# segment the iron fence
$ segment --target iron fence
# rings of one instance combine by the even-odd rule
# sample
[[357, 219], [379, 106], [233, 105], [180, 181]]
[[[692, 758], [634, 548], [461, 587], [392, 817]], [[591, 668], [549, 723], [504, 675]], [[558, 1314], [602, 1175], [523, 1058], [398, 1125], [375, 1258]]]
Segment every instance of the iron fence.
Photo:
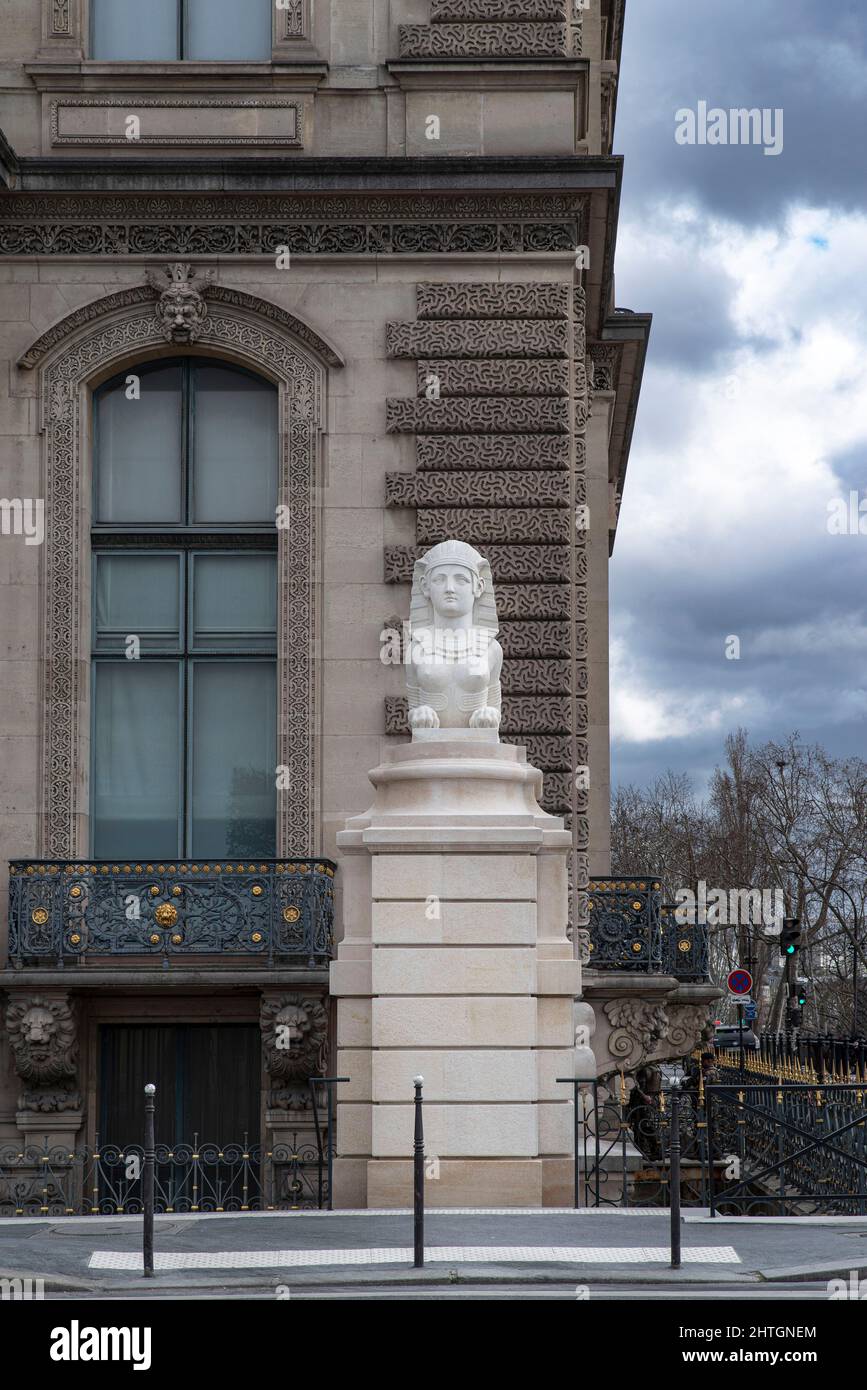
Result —
[[709, 1207], [711, 1214], [774, 1215], [838, 1214], [867, 1216], [867, 1086], [864, 1079], [848, 1082], [782, 1080], [759, 1074], [760, 1061], [740, 1074], [732, 1059], [723, 1058], [714, 1069], [713, 1079], [695, 1066], [683, 1086], [664, 1088], [650, 1095], [620, 1077], [609, 1083], [575, 1081], [574, 1187], [576, 1207], [672, 1205], [672, 1114], [678, 1106], [680, 1149], [679, 1196], [684, 1205]]
[[[155, 1181], [155, 1212], [162, 1214], [234, 1212], [319, 1209], [329, 1203], [327, 1152], [307, 1133], [270, 1149], [244, 1141], [219, 1145], [194, 1138], [192, 1143], [156, 1146]], [[100, 1144], [73, 1150], [51, 1145], [46, 1137], [42, 1145], [0, 1147], [0, 1216], [141, 1215], [143, 1208], [144, 1147], [139, 1144]]]

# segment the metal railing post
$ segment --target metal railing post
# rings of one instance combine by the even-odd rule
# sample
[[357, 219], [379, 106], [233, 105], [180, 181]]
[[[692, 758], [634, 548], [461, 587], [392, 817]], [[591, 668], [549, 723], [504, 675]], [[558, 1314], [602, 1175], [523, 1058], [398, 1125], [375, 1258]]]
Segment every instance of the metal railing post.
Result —
[[424, 1268], [424, 1163], [423, 1100], [422, 1095], [423, 1077], [417, 1075], [414, 1079], [415, 1096], [414, 1101], [415, 1118], [414, 1137], [414, 1268]]
[[327, 1173], [327, 1210], [333, 1210], [333, 1172], [335, 1141], [335, 1134], [333, 1088], [336, 1084], [348, 1083], [352, 1078], [346, 1077], [325, 1077], [312, 1077], [308, 1079], [311, 1095], [318, 1156], [318, 1208], [322, 1210], [323, 1202], [322, 1180], [323, 1146], [316, 1092], [316, 1085], [321, 1084], [325, 1087], [326, 1103], [327, 1148], [325, 1158]]
[[681, 1268], [681, 1201], [680, 1168], [681, 1145], [680, 1134], [680, 1096], [675, 1090], [671, 1095], [671, 1108], [669, 1150], [670, 1234], [671, 1269]]
[[154, 1189], [155, 1167], [155, 1085], [149, 1082], [145, 1087], [145, 1122], [143, 1188], [143, 1274], [145, 1278], [154, 1278]]

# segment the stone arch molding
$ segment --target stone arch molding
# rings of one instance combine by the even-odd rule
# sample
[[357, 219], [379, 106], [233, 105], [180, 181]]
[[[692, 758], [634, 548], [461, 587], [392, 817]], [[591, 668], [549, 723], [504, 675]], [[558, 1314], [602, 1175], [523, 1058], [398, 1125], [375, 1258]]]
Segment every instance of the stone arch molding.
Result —
[[89, 744], [89, 651], [81, 642], [87, 629], [90, 462], [86, 428], [90, 386], [128, 365], [166, 351], [167, 343], [210, 352], [267, 376], [278, 385], [280, 432], [279, 501], [290, 523], [278, 532], [279, 605], [278, 610], [278, 761], [289, 770], [290, 789], [278, 798], [277, 853], [282, 856], [316, 853], [316, 672], [319, 440], [324, 424], [326, 369], [343, 366], [339, 353], [304, 323], [272, 303], [194, 275], [189, 266], [174, 262], [159, 276], [149, 271], [149, 284], [129, 287], [82, 307], [45, 332], [18, 361], [21, 369], [40, 371], [41, 430], [44, 436], [45, 522], [43, 573], [40, 853], [46, 859], [88, 857], [88, 780], [85, 761]]

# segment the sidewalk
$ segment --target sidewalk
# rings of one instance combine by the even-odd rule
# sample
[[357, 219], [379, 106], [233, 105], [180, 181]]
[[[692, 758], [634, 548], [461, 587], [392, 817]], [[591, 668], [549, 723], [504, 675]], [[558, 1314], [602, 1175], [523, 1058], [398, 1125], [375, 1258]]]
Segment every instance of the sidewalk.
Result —
[[[773, 1281], [796, 1282], [867, 1273], [867, 1218], [711, 1218], [699, 1209], [690, 1209], [682, 1223], [682, 1270], [669, 1269], [669, 1213], [661, 1208], [620, 1210], [428, 1210], [425, 1225], [426, 1268], [420, 1272], [412, 1266], [413, 1225], [411, 1212], [319, 1212], [162, 1216], [155, 1220], [156, 1279], [147, 1286], [184, 1289], [298, 1286], [477, 1282], [635, 1284], [641, 1282], [708, 1285], [735, 1288]], [[0, 1221], [0, 1278], [45, 1278], [47, 1292], [77, 1292], [84, 1297], [142, 1290], [141, 1219], [136, 1217], [12, 1218]]]

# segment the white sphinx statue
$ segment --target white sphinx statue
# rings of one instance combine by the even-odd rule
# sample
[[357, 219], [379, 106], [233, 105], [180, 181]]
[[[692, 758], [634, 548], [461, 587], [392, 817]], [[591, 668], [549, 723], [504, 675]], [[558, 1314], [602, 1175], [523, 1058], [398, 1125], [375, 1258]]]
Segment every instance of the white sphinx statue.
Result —
[[408, 716], [414, 739], [435, 737], [430, 731], [476, 730], [487, 731], [482, 737], [497, 740], [501, 713], [501, 688], [502, 648], [496, 639], [498, 624], [490, 563], [468, 544], [449, 539], [433, 547], [417, 561], [414, 568], [409, 627], [409, 650], [407, 664]]

